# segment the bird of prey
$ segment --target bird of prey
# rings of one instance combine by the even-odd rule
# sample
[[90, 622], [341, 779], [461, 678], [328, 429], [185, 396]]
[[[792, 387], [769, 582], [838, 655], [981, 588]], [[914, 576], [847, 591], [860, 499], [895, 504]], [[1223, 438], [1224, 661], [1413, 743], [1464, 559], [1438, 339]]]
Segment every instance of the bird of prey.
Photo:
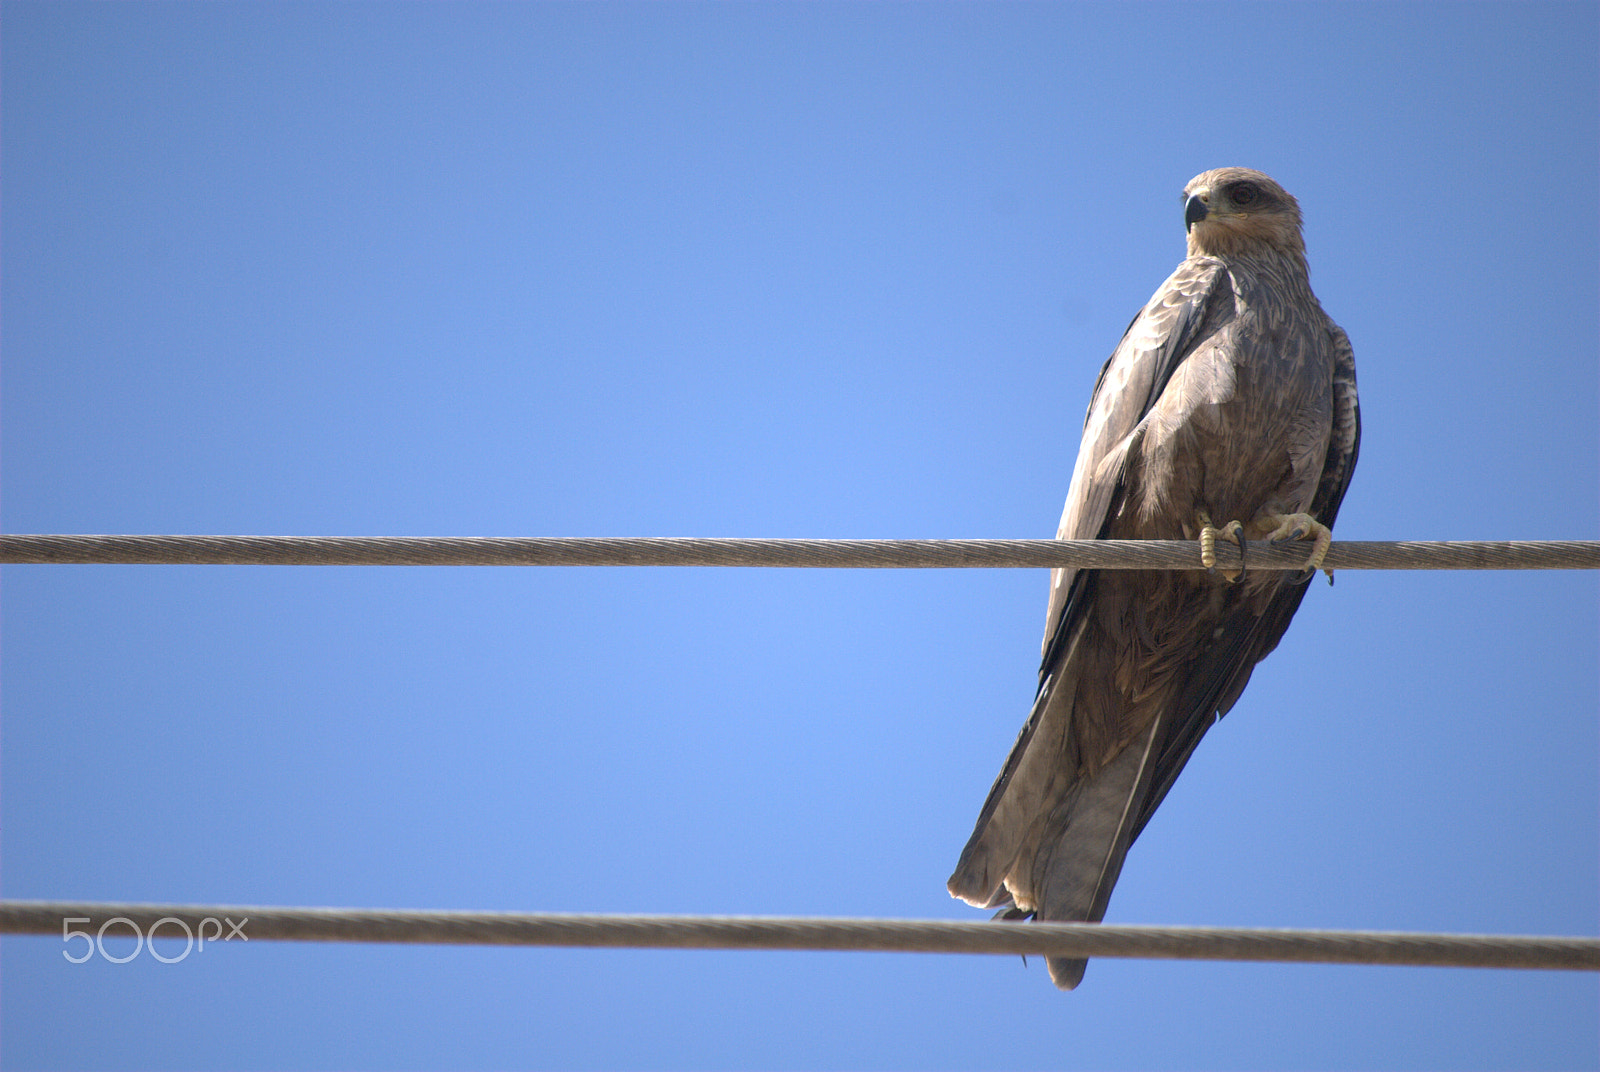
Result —
[[[1183, 189], [1188, 256], [1134, 319], [1096, 381], [1057, 539], [1199, 539], [1204, 570], [1053, 570], [1038, 690], [1030, 715], [985, 802], [948, 886], [952, 895], [1011, 919], [1100, 922], [1127, 851], [1158, 807], [1209, 726], [1234, 706], [1257, 664], [1281, 639], [1322, 559], [1357, 458], [1360, 429], [1353, 357], [1347, 335], [1324, 313], [1309, 284], [1298, 204], [1278, 183], [1258, 171], [1236, 167], [1205, 171]], [[1314, 540], [1305, 572], [1215, 570], [1217, 540]], [[1047, 961], [1055, 985], [1071, 990], [1081, 979], [1087, 961], [1054, 956]]]

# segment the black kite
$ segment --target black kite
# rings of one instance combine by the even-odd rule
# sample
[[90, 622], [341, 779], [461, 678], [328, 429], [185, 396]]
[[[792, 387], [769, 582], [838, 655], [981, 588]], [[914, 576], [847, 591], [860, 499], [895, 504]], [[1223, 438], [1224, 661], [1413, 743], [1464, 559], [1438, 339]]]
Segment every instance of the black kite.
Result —
[[[1345, 333], [1327, 317], [1310, 288], [1297, 202], [1271, 178], [1252, 169], [1226, 168], [1201, 173], [1184, 188], [1188, 256], [1133, 321], [1095, 384], [1058, 539], [1201, 539], [1203, 560], [1214, 565], [1214, 541], [1314, 539], [1306, 573], [1271, 572], [1054, 570], [1037, 698], [947, 886], [953, 895], [1013, 918], [1100, 922], [1126, 853], [1165, 796], [1208, 727], [1233, 707], [1259, 661], [1278, 644], [1320, 563], [1357, 458], [1360, 429], [1352, 351]], [[1065, 990], [1080, 982], [1086, 961], [1050, 957], [1050, 977]]]

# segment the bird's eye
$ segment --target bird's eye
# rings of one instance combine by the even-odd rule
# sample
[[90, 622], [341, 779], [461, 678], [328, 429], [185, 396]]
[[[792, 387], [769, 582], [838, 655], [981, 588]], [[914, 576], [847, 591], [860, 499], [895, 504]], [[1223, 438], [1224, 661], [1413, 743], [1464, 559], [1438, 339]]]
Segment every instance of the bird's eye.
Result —
[[1236, 184], [1230, 188], [1230, 198], [1237, 206], [1247, 206], [1257, 201], [1261, 195], [1259, 190], [1253, 183], [1242, 182]]

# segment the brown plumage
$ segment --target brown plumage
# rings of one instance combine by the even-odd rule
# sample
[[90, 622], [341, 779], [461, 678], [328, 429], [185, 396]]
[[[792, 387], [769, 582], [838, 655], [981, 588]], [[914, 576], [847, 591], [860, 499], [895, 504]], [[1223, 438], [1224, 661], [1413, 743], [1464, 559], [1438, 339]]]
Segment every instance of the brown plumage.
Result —
[[[1272, 179], [1248, 168], [1224, 168], [1200, 174], [1184, 188], [1189, 255], [1133, 321], [1096, 382], [1058, 539], [1190, 539], [1236, 520], [1245, 539], [1318, 538], [1311, 565], [1318, 564], [1357, 458], [1360, 423], [1349, 340], [1322, 310], [1310, 288], [1297, 202]], [[1198, 571], [1104, 571], [1061, 569], [1053, 572], [1039, 688], [1031, 713], [985, 803], [949, 885], [951, 894], [1010, 918], [1101, 921], [1126, 852], [1160, 803], [1208, 727], [1234, 705], [1257, 663], [1277, 645], [1306, 590], [1305, 576], [1267, 570], [1236, 577]], [[1051, 979], [1066, 990], [1079, 983], [1086, 961], [1050, 958]]]

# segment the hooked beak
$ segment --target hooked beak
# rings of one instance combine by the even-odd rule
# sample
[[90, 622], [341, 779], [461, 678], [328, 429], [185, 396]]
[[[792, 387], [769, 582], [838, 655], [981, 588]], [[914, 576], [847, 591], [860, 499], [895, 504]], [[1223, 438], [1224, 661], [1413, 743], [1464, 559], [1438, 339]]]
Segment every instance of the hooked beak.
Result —
[[1185, 204], [1185, 211], [1184, 215], [1186, 232], [1192, 231], [1193, 226], [1207, 217], [1209, 210], [1200, 193], [1190, 195]]

